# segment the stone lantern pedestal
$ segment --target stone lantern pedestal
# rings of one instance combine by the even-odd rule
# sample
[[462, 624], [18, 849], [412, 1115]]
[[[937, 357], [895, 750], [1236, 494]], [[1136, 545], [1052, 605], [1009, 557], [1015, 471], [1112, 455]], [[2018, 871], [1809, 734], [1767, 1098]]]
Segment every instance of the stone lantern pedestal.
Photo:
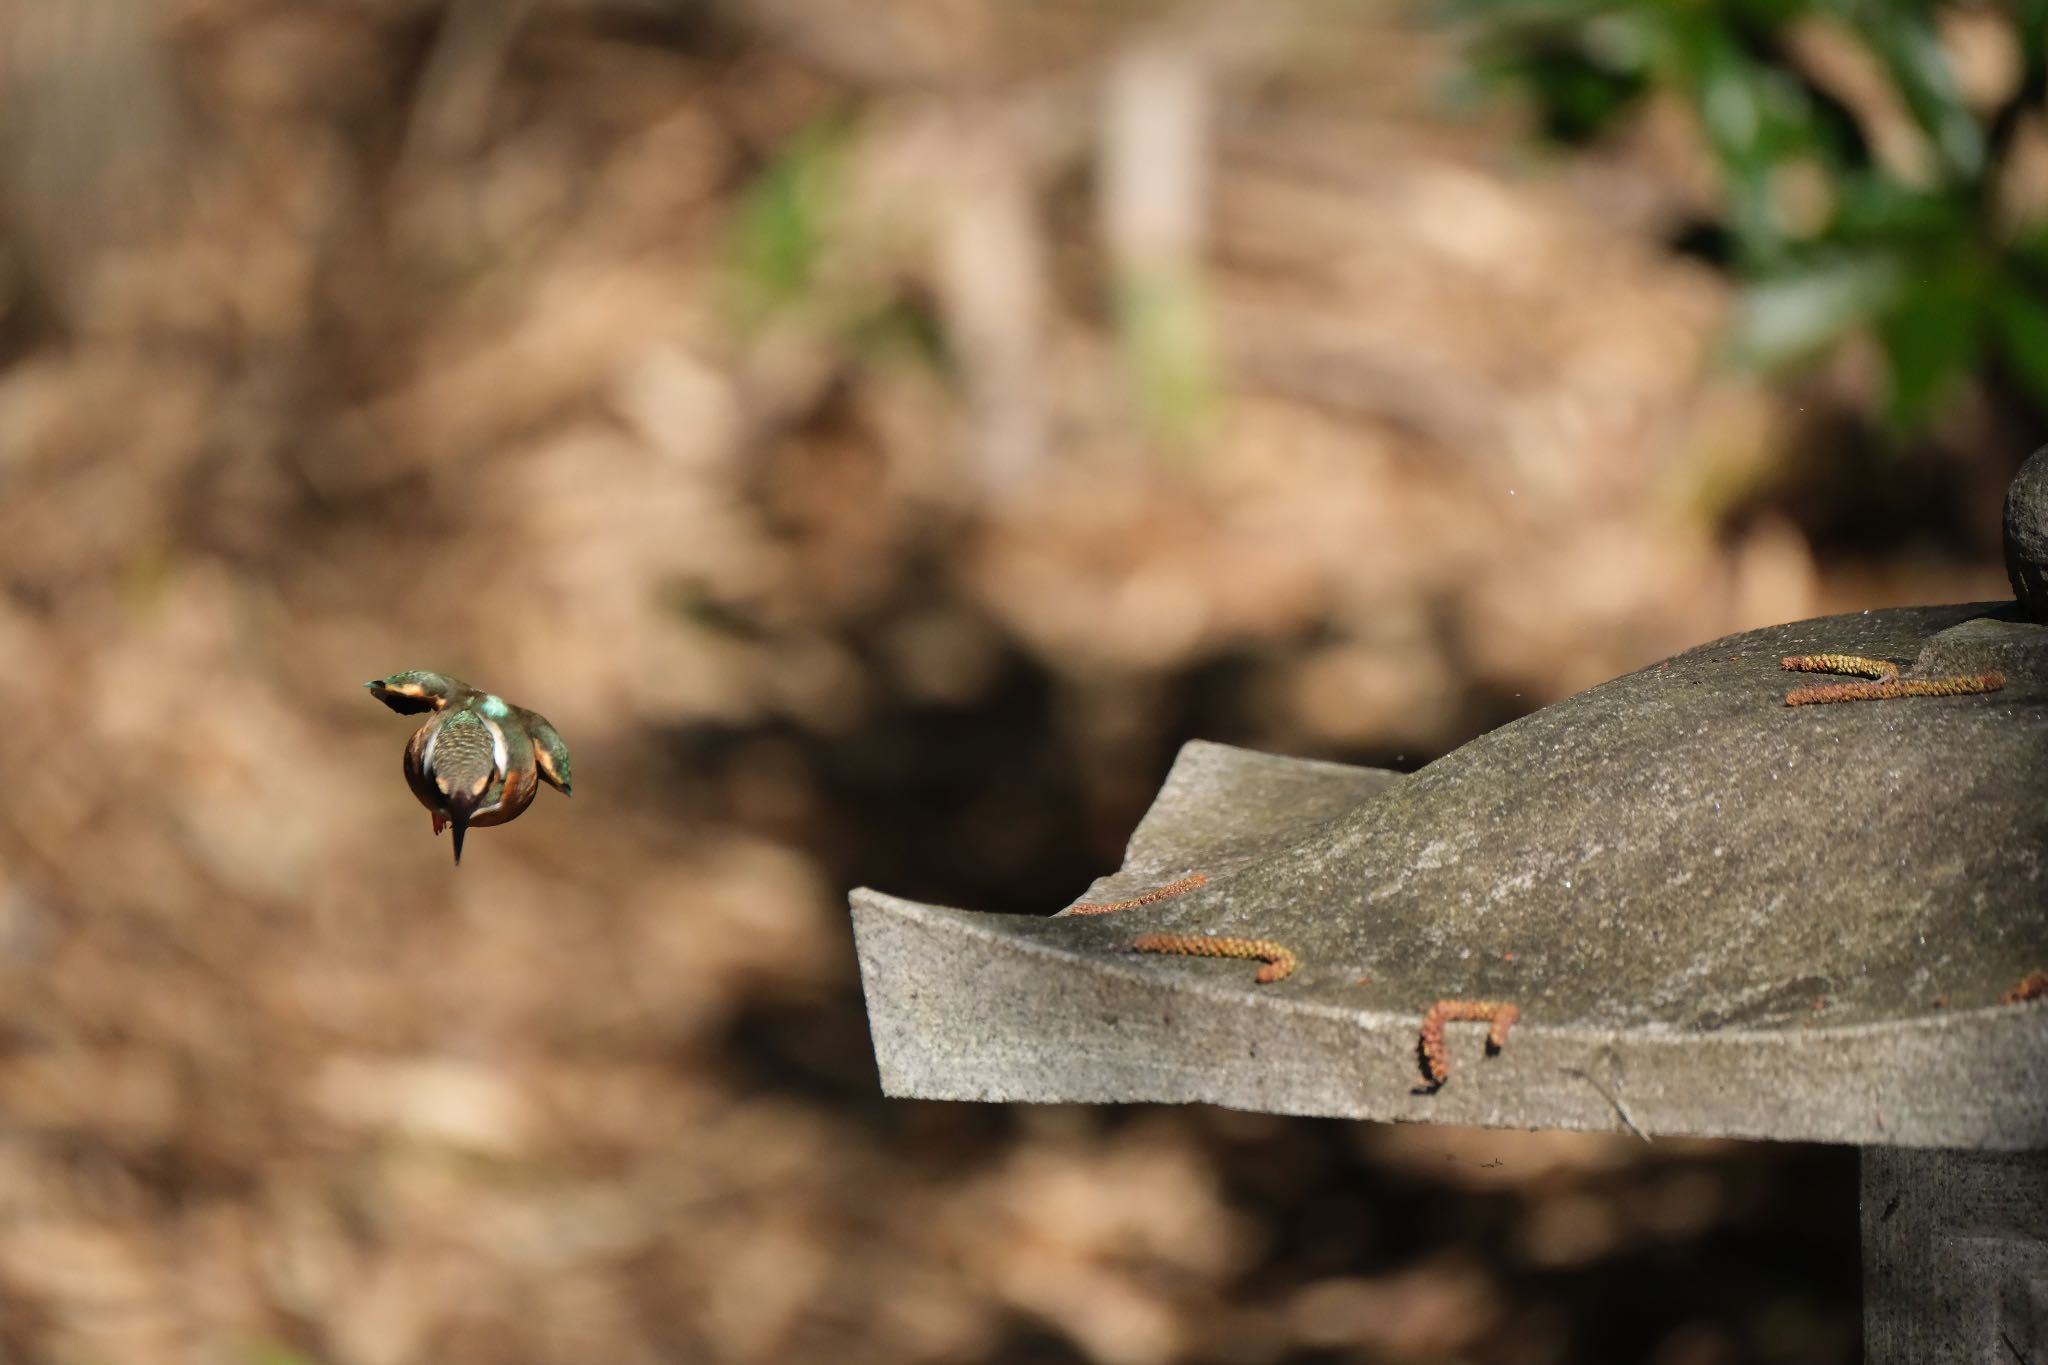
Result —
[[[2048, 1361], [2048, 1010], [2023, 982], [2048, 965], [2048, 627], [2006, 603], [1887, 610], [1778, 626], [1729, 637], [1620, 678], [1490, 733], [1411, 775], [1272, 757], [1200, 742], [1186, 747], [1116, 871], [1091, 888], [1080, 907], [1046, 919], [968, 913], [857, 890], [852, 913], [883, 1088], [895, 1095], [982, 1101], [1206, 1102], [1259, 1111], [1394, 1121], [1852, 1143], [1862, 1147], [1867, 1359], [1881, 1363]], [[1448, 1076], [1432, 1075], [1418, 1048], [1424, 1011], [1442, 1001], [1513, 1003], [1520, 1017], [1499, 1055], [1483, 1058], [1479, 1029], [1450, 1024]], [[1884, 690], [1869, 699], [1787, 705], [1794, 688], [1888, 683], [1785, 671], [1785, 658], [1895, 665], [1903, 682], [1964, 685]], [[1227, 943], [1287, 951], [1291, 973], [1205, 954]]]

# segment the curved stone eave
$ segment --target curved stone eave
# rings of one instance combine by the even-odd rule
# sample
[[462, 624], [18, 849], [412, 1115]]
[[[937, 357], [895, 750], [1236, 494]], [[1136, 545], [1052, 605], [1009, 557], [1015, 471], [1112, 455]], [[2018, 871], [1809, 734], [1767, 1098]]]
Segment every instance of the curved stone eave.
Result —
[[[2048, 966], [2048, 629], [1994, 603], [1865, 612], [1743, 632], [1614, 680], [1493, 732], [1409, 776], [1194, 743], [1184, 749], [1118, 869], [1082, 899], [1128, 903], [1114, 914], [986, 917], [856, 892], [855, 924], [882, 1074], [891, 1093], [990, 1099], [1200, 1101], [1302, 1114], [1939, 1146], [2048, 1147], [2048, 1007], [1994, 1005], [2026, 972]], [[2001, 669], [2007, 681], [1991, 692], [1789, 709], [1780, 654], [1849, 653], [1894, 661], [1919, 678]], [[1523, 1017], [1504, 1056], [1481, 1062], [1479, 1028], [1453, 1028], [1454, 1077], [1438, 1094], [1417, 1096], [1416, 1035], [1423, 1010], [1445, 995], [1511, 999]], [[1259, 988], [1246, 962], [1136, 957], [1116, 950], [1158, 932], [1277, 939], [1301, 959], [1287, 981]]]
[[1681, 1033], [1653, 1027], [1583, 1028], [1524, 1018], [1501, 1055], [1483, 1060], [1479, 1026], [1452, 1027], [1453, 1077], [1435, 1094], [1415, 1094], [1418, 1014], [1344, 1007], [1250, 985], [1248, 964], [1131, 957], [1044, 941], [1028, 931], [1044, 921], [923, 905], [862, 888], [852, 894], [854, 928], [875, 1051], [885, 1093], [901, 1097], [1004, 1102], [1203, 1102], [1262, 1112], [1467, 1125], [2008, 1150], [2048, 1148], [2048, 1004], [1980, 1008], [1870, 1024]]

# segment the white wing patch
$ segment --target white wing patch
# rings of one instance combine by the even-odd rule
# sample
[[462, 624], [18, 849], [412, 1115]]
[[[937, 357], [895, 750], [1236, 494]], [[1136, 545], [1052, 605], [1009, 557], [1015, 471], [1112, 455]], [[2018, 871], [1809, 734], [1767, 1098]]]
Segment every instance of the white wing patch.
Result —
[[508, 744], [503, 730], [492, 717], [492, 704], [495, 703], [499, 714], [504, 714], [505, 702], [491, 695], [483, 704], [484, 722], [491, 734], [493, 742], [494, 779], [507, 776], [498, 800], [477, 809], [472, 816], [481, 815], [499, 808], [511, 790], [508, 774]]

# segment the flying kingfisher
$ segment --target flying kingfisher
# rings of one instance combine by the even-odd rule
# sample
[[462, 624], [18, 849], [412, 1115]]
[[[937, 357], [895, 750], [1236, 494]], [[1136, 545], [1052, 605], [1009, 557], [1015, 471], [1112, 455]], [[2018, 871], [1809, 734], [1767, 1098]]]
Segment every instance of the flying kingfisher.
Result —
[[430, 813], [435, 834], [452, 825], [455, 862], [459, 865], [467, 829], [508, 823], [527, 808], [544, 780], [567, 796], [572, 793], [569, 748], [547, 718], [444, 674], [412, 669], [363, 684], [380, 701], [401, 714], [428, 714], [405, 749], [404, 770], [409, 787]]

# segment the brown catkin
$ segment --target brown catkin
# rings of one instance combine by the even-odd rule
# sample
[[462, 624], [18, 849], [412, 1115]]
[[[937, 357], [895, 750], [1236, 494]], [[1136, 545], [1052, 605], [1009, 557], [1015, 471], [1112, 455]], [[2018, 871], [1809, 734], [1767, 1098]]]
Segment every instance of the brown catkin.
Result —
[[1264, 963], [1254, 978], [1259, 984], [1270, 984], [1283, 980], [1296, 970], [1299, 960], [1291, 950], [1272, 940], [1159, 933], [1140, 936], [1128, 946], [1136, 952], [1257, 960]]
[[1785, 705], [1792, 706], [1913, 697], [1946, 697], [1986, 693], [2002, 689], [2005, 683], [2004, 673], [1993, 670], [1981, 674], [1922, 679], [1900, 679], [1827, 685], [1796, 689], [1785, 696]]
[[1489, 1052], [1497, 1052], [1504, 1047], [1509, 1032], [1519, 1017], [1519, 1007], [1509, 1002], [1481, 1000], [1443, 999], [1432, 1005], [1423, 1018], [1420, 1039], [1423, 1077], [1426, 1085], [1433, 1089], [1442, 1085], [1449, 1077], [1451, 1068], [1443, 1026], [1452, 1021], [1491, 1021], [1486, 1044]]
[[1087, 902], [1075, 904], [1067, 912], [1069, 916], [1097, 915], [1135, 909], [1192, 891], [1206, 885], [1208, 879], [1204, 873], [1196, 872], [1132, 898], [1113, 902]]
[[2038, 969], [2031, 972], [2015, 986], [2001, 996], [2001, 1004], [2016, 1004], [2048, 996], [2048, 971]]
[[1900, 671], [1898, 665], [1889, 661], [1844, 654], [1823, 654], [1785, 657], [1781, 665], [1785, 670], [1845, 674], [1883, 680], [1898, 678]]

